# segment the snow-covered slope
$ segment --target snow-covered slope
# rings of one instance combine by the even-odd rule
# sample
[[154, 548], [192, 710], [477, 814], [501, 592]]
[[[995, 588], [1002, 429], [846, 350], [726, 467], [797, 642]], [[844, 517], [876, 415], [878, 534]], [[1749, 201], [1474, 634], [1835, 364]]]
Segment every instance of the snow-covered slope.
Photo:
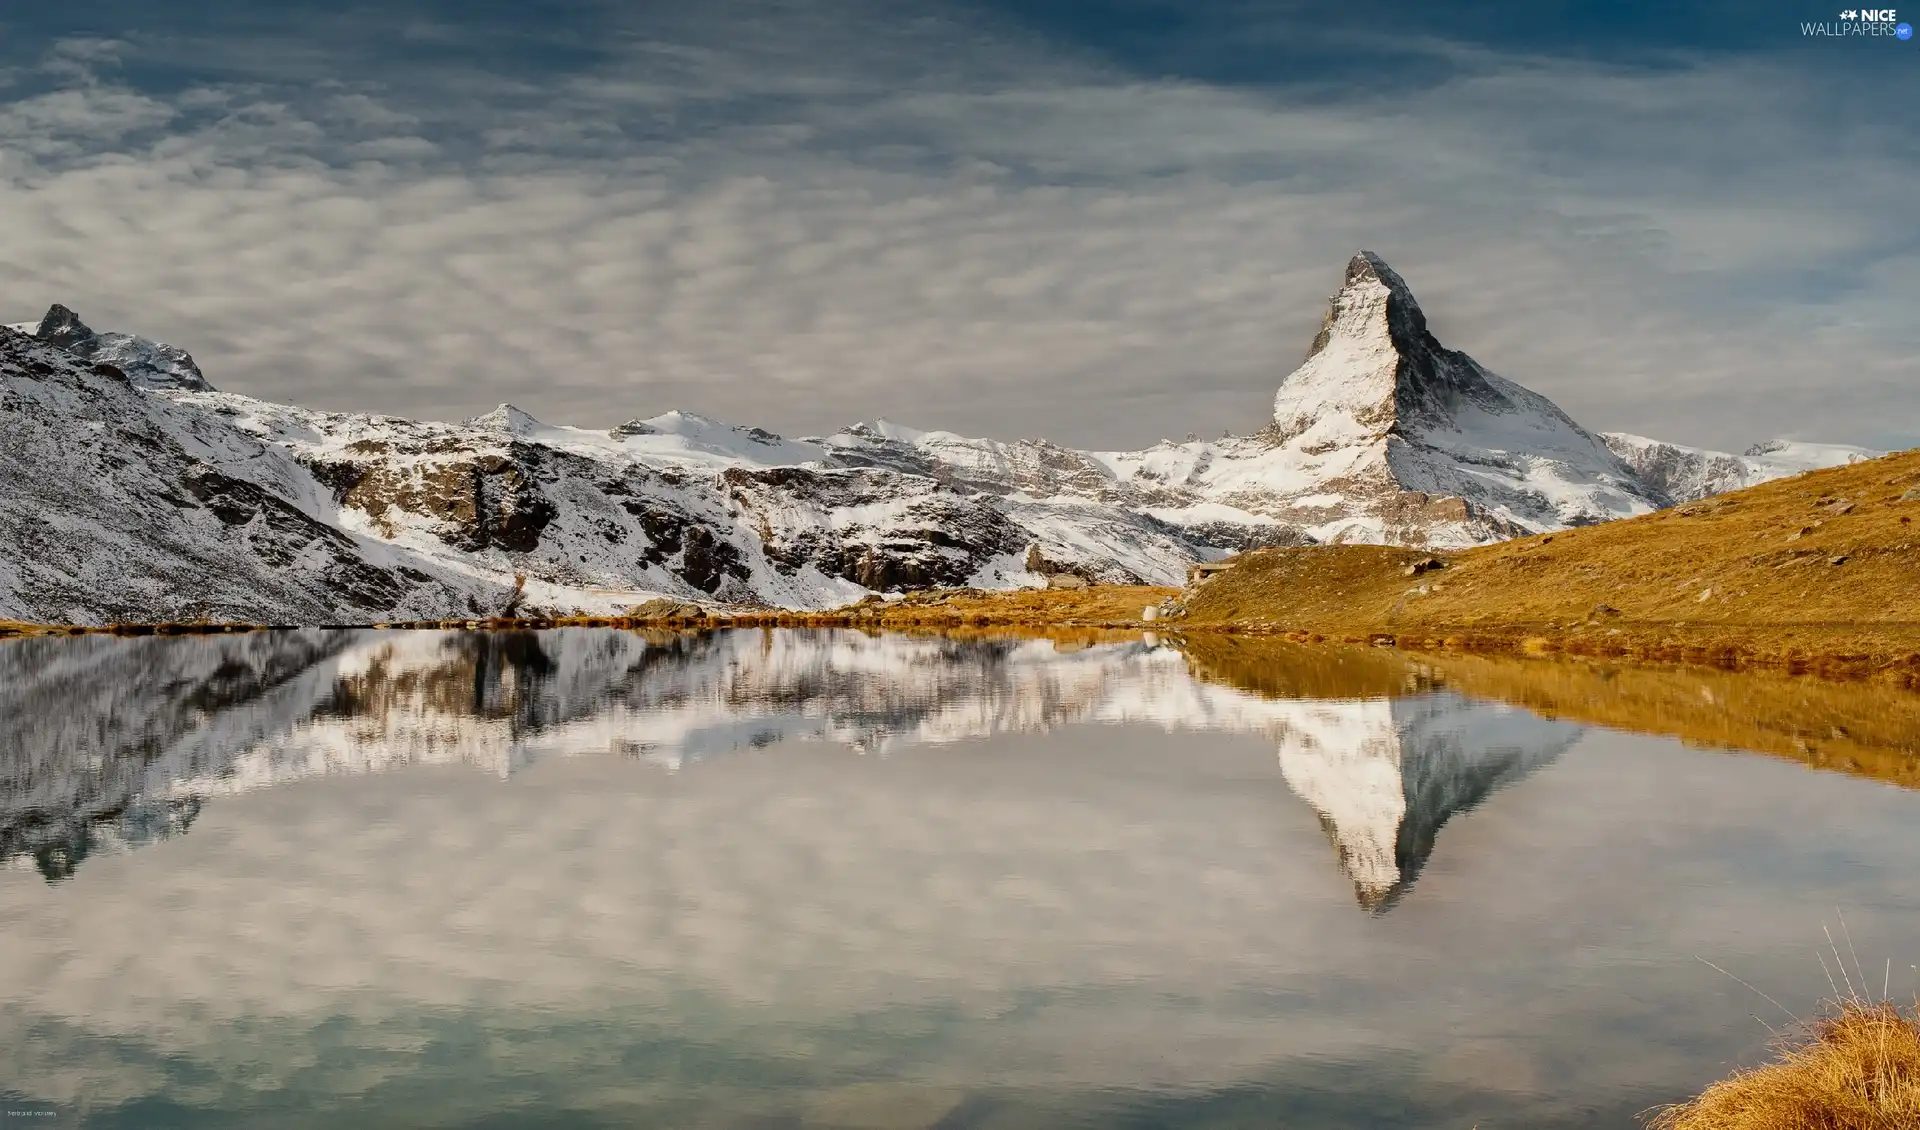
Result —
[[0, 857], [29, 858], [51, 877], [67, 876], [84, 856], [180, 833], [216, 797], [327, 775], [360, 774], [419, 764], [467, 765], [504, 778], [543, 758], [589, 754], [635, 758], [674, 772], [696, 770], [700, 762], [785, 741], [827, 741], [872, 755], [1084, 723], [1254, 735], [1276, 744], [1278, 775], [1320, 815], [1362, 906], [1383, 910], [1414, 880], [1442, 823], [1565, 750], [1580, 728], [1447, 693], [1344, 700], [1276, 700], [1196, 678], [1181, 651], [1147, 640], [1063, 651], [1048, 641], [966, 641], [834, 631], [733, 631], [650, 640], [629, 632], [572, 629], [543, 632], [287, 632], [177, 639], [41, 638], [0, 645], [0, 703], [12, 723], [0, 737]]
[[1846, 445], [1774, 440], [1754, 445], [1739, 455], [1683, 446], [1623, 433], [1607, 433], [1603, 437], [1608, 446], [1637, 472], [1642, 480], [1662, 491], [1675, 503], [1683, 503], [1801, 473], [1876, 458], [1888, 452]]
[[112, 363], [89, 360], [0, 327], [0, 618], [88, 624], [121, 620], [240, 621], [317, 624], [368, 621], [394, 615], [466, 615], [458, 609], [499, 606], [508, 591], [499, 581], [435, 566], [349, 529], [329, 494], [292, 452], [232, 426], [221, 415], [143, 388]]
[[1062, 572], [1101, 582], [1178, 584], [1187, 565], [1257, 546], [1336, 541], [1458, 546], [1645, 512], [1681, 497], [1804, 469], [1845, 451], [1802, 445], [1739, 458], [1587, 432], [1548, 401], [1437, 343], [1405, 282], [1374, 254], [1355, 255], [1305, 361], [1280, 383], [1272, 418], [1251, 435], [1122, 451], [1074, 451], [1042, 440], [994, 441], [871, 421], [822, 438], [794, 439], [676, 411], [599, 431], [546, 424], [510, 405], [460, 424], [314, 411], [216, 391], [185, 352], [130, 335], [97, 332], [59, 305], [37, 323], [0, 331], [0, 619], [77, 622], [189, 619], [322, 623], [505, 612], [613, 613], [656, 596], [802, 608], [833, 607], [874, 591], [930, 586], [1022, 587]]

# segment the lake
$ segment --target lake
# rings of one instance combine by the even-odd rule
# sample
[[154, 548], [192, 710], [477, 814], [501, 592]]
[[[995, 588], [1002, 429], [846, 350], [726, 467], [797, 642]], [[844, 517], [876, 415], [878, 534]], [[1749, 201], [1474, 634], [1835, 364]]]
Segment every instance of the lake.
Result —
[[[1590, 1127], [1635, 1125], [1636, 1114], [1762, 1058], [1780, 1011], [1709, 961], [1802, 1013], [1829, 995], [1827, 934], [1873, 984], [1911, 994], [1920, 957], [1920, 810], [1910, 692], [1783, 683], [1762, 695], [1740, 676], [1427, 665], [1394, 652], [1187, 644], [1145, 635], [1013, 640], [755, 629], [684, 636], [566, 628], [542, 633], [291, 631], [180, 638], [57, 637], [0, 643], [0, 1049], [5, 1109], [34, 1126], [479, 1128]], [[1677, 738], [1712, 730], [1775, 755], [1702, 748]]]

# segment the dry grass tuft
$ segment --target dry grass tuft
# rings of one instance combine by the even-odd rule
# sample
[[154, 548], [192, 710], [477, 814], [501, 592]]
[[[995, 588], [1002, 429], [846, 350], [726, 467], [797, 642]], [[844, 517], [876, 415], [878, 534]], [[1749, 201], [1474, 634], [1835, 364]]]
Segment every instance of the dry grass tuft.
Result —
[[1849, 998], [1782, 1046], [1775, 1061], [1717, 1082], [1692, 1101], [1655, 1112], [1649, 1123], [1652, 1130], [1913, 1130], [1920, 1125], [1920, 1006], [1910, 1011], [1889, 1003]]

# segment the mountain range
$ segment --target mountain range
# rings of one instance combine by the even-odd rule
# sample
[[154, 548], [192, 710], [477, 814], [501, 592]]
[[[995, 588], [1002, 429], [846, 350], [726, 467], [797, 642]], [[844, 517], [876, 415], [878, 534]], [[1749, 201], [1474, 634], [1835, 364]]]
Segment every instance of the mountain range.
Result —
[[37, 322], [0, 328], [0, 619], [79, 624], [154, 621], [228, 621], [318, 625], [522, 613], [613, 614], [655, 597], [805, 609], [845, 605], [871, 592], [934, 586], [1027, 587], [1064, 573], [1092, 582], [1179, 584], [1188, 565], [1260, 546], [1350, 542], [1456, 547], [1625, 517], [1788, 474], [1882, 454], [1842, 445], [1772, 442], [1735, 455], [1584, 429], [1548, 400], [1436, 341], [1408, 285], [1377, 255], [1355, 255], [1303, 362], [1279, 383], [1272, 416], [1246, 435], [1162, 443], [1137, 451], [1077, 451], [1042, 440], [995, 441], [874, 421], [799, 440], [678, 411], [598, 430], [550, 425], [509, 404], [461, 424], [315, 411], [218, 391], [184, 350], [125, 333], [96, 332], [59, 304]]

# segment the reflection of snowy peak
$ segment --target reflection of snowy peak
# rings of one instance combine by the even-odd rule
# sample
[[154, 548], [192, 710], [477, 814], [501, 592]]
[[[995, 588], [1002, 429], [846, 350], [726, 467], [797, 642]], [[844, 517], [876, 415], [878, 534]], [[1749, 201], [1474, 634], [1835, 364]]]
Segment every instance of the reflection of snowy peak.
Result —
[[0, 647], [0, 688], [14, 725], [0, 741], [0, 854], [32, 858], [49, 877], [65, 877], [86, 854], [183, 831], [208, 798], [330, 775], [371, 773], [409, 765], [468, 765], [505, 778], [540, 758], [589, 754], [635, 757], [675, 772], [714, 758], [783, 741], [828, 741], [871, 754], [1075, 724], [1112, 723], [1257, 735], [1278, 744], [1283, 778], [1321, 814], [1364, 903], [1376, 906], [1409, 884], [1447, 816], [1560, 752], [1577, 730], [1447, 694], [1399, 700], [1303, 701], [1266, 698], [1194, 678], [1182, 652], [1146, 641], [1064, 650], [1048, 641], [970, 641], [829, 631], [741, 631], [649, 638], [619, 631], [564, 630], [547, 632], [290, 632], [176, 639], [35, 639]]
[[320, 624], [521, 612], [614, 613], [655, 596], [821, 609], [874, 591], [933, 586], [1019, 587], [1063, 571], [1101, 582], [1179, 584], [1188, 564], [1257, 546], [1332, 541], [1457, 546], [1643, 512], [1682, 494], [1746, 484], [1832, 457], [1815, 451], [1730, 457], [1586, 432], [1551, 403], [1438, 343], [1405, 282], [1374, 254], [1355, 256], [1305, 361], [1279, 384], [1272, 417], [1252, 436], [1160, 443], [1140, 451], [1074, 451], [1042, 440], [990, 441], [872, 421], [817, 439], [793, 439], [675, 411], [601, 431], [549, 425], [510, 405], [457, 425], [313, 411], [215, 391], [186, 352], [131, 335], [95, 332], [64, 306], [0, 336], [0, 619], [66, 622], [191, 619]]
[[1280, 765], [1289, 785], [1319, 813], [1362, 906], [1387, 909], [1412, 883], [1432, 851], [1438, 830], [1452, 815], [1475, 806], [1489, 794], [1559, 756], [1579, 734], [1579, 727], [1543, 719], [1517, 709], [1440, 694], [1401, 699], [1296, 704], [1297, 714], [1280, 739]]

